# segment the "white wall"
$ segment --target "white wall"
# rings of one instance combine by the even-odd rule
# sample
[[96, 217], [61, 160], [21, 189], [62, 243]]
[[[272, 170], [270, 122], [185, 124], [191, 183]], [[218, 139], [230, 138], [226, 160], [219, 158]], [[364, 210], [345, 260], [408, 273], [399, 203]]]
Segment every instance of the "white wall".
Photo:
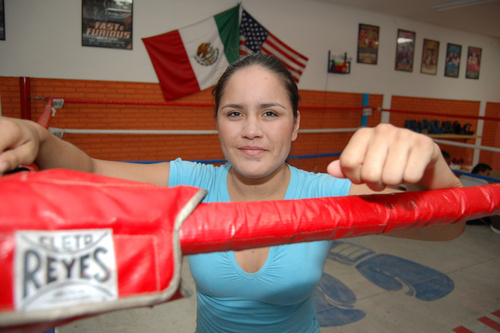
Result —
[[[388, 96], [393, 95], [500, 102], [500, 39], [443, 28], [399, 17], [390, 16], [338, 6], [322, 0], [248, 0], [241, 3], [261, 24], [295, 49], [309, 57], [309, 62], [299, 85], [300, 89], [378, 93]], [[189, 25], [236, 5], [237, 1], [227, 0], [136, 0], [134, 4], [133, 31], [133, 51], [81, 46], [81, 0], [5, 0], [6, 41], [0, 41], [0, 76], [13, 76], [146, 82], [158, 82], [149, 58], [141, 39]], [[465, 79], [465, 60], [461, 65], [459, 79], [444, 77], [445, 48], [448, 42], [462, 45], [462, 59], [466, 58], [467, 46], [482, 47], [482, 62], [479, 80]], [[363, 23], [380, 26], [380, 44], [378, 65], [356, 64], [358, 23]], [[394, 71], [397, 28], [414, 31], [417, 37], [413, 73]], [[437, 76], [419, 74], [423, 38], [437, 40], [441, 42]], [[329, 49], [334, 54], [348, 53], [353, 59], [351, 75], [328, 74], [326, 70]]]

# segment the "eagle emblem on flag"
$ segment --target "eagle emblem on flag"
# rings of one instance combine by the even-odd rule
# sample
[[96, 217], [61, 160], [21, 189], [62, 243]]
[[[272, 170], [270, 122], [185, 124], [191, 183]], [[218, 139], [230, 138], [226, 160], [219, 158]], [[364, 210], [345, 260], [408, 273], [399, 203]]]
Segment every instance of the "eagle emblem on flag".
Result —
[[209, 66], [215, 64], [219, 56], [219, 50], [218, 48], [214, 48], [211, 43], [203, 43], [198, 46], [195, 58], [198, 63], [204, 66]]

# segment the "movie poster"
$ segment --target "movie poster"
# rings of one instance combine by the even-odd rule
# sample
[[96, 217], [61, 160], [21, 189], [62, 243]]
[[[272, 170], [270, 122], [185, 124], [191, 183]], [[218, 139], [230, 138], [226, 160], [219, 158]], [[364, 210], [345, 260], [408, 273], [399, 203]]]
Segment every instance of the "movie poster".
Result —
[[448, 43], [447, 46], [445, 65], [445, 77], [451, 77], [458, 78], [459, 76], [460, 63], [461, 59], [461, 54], [462, 46], [456, 44]]
[[89, 46], [132, 50], [132, 36], [133, 0], [82, 0], [82, 46]]
[[439, 52], [439, 41], [424, 39], [423, 44], [422, 58], [421, 67], [421, 73], [426, 74], [437, 75], [437, 67]]
[[481, 62], [481, 55], [482, 49], [477, 47], [468, 47], [467, 67], [466, 70], [466, 78], [473, 79], [479, 79], [480, 68]]
[[395, 70], [401, 71], [412, 72], [413, 70], [413, 64], [416, 32], [415, 32], [398, 29], [396, 51], [396, 59]]
[[370, 25], [363, 24], [359, 24], [358, 44], [357, 61], [358, 63], [373, 64], [377, 64], [378, 60], [379, 34], [379, 27]]

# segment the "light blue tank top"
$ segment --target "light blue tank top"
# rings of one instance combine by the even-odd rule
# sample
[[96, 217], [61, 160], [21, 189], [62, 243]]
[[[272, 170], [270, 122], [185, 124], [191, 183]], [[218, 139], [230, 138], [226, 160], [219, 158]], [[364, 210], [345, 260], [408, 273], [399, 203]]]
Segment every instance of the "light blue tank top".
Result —
[[[322, 271], [331, 242], [321, 241], [271, 247], [265, 265], [257, 273], [248, 273], [239, 267], [233, 251], [194, 255], [189, 257], [190, 268], [197, 287], [198, 306], [197, 311], [197, 333], [214, 332], [319, 332], [313, 301], [314, 290], [321, 277]], [[227, 178], [230, 167], [229, 163], [219, 167], [183, 161], [178, 159], [170, 164], [169, 186], [182, 185], [190, 185], [209, 190], [204, 202], [230, 202], [227, 186]], [[347, 195], [350, 187], [350, 181], [334, 178], [326, 174], [317, 174], [303, 171], [289, 165], [291, 176], [285, 199], [293, 199]]]

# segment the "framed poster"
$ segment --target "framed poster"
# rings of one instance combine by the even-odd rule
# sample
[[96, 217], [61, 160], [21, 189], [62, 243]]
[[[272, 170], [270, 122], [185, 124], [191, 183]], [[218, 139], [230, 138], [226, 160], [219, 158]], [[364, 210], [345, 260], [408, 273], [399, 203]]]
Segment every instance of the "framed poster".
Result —
[[132, 50], [132, 36], [133, 0], [82, 0], [82, 46], [89, 46]]
[[439, 41], [424, 39], [423, 44], [422, 58], [421, 65], [421, 73], [426, 74], [437, 75], [437, 67], [439, 52]]
[[458, 78], [459, 74], [461, 55], [462, 46], [456, 44], [448, 43], [446, 51], [445, 70], [445, 77], [451, 77]]
[[469, 46], [468, 49], [467, 57], [466, 78], [473, 79], [479, 79], [480, 66], [481, 62], [481, 58], [482, 48], [472, 47]]
[[363, 24], [359, 24], [358, 42], [357, 59], [357, 63], [373, 64], [377, 64], [378, 58], [379, 36], [379, 27], [371, 25]]
[[5, 40], [5, 23], [4, 6], [4, 0], [0, 0], [0, 40]]
[[401, 71], [412, 72], [413, 70], [413, 65], [415, 42], [416, 34], [415, 32], [398, 29], [397, 37], [396, 50], [396, 59], [395, 70]]

